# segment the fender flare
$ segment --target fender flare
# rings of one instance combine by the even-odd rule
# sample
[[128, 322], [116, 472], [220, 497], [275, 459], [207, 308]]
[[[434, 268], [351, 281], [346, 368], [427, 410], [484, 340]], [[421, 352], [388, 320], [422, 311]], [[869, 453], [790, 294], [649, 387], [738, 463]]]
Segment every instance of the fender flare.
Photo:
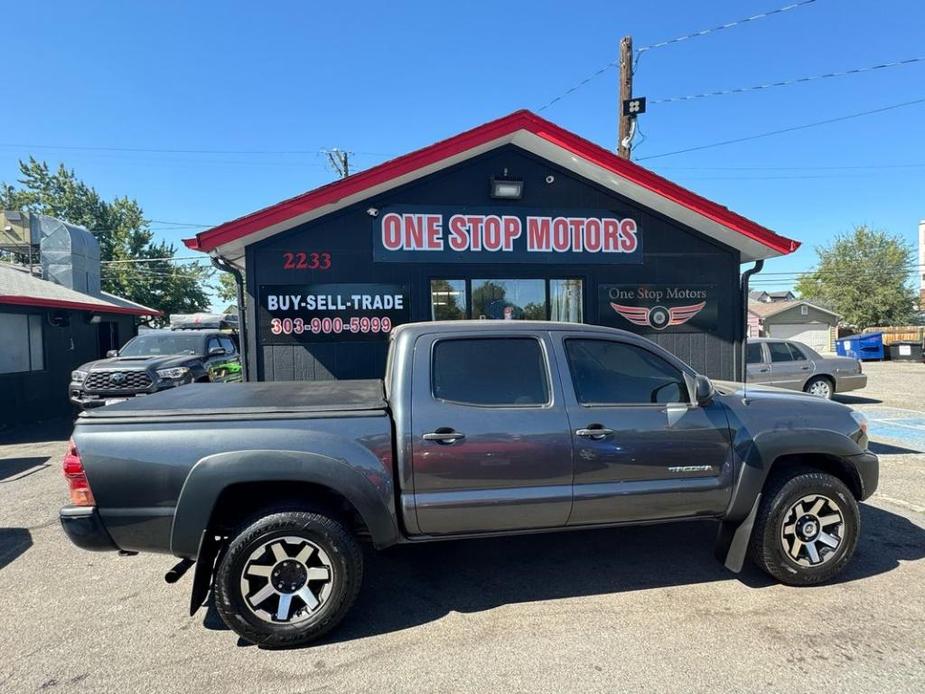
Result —
[[776, 460], [785, 455], [822, 455], [838, 459], [846, 470], [859, 479], [859, 473], [849, 459], [865, 452], [852, 438], [834, 431], [821, 429], [782, 429], [759, 433], [742, 456], [743, 462], [742, 469], [724, 518], [728, 522], [739, 523], [749, 515], [756, 497], [760, 494]]
[[391, 479], [383, 475], [380, 467], [376, 477], [371, 470], [331, 457], [311, 452], [270, 450], [252, 450], [221, 453], [205, 457], [196, 463], [186, 478], [178, 500], [171, 533], [171, 552], [176, 556], [194, 558], [198, 556], [203, 533], [208, 527], [213, 509], [222, 491], [232, 485], [253, 482], [307, 482], [322, 485], [343, 496], [356, 508], [370, 532], [374, 544], [378, 549], [394, 544], [400, 539], [396, 522]]

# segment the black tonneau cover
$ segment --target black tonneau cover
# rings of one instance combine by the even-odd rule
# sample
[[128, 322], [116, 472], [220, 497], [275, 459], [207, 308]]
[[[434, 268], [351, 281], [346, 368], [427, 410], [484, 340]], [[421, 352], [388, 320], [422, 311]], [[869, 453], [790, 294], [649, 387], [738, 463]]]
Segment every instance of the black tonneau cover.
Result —
[[139, 418], [143, 417], [233, 415], [292, 413], [314, 413], [377, 410], [383, 410], [387, 407], [382, 380], [344, 380], [325, 382], [272, 382], [193, 384], [175, 388], [150, 395], [134, 397], [123, 402], [86, 411], [81, 417], [94, 418]]

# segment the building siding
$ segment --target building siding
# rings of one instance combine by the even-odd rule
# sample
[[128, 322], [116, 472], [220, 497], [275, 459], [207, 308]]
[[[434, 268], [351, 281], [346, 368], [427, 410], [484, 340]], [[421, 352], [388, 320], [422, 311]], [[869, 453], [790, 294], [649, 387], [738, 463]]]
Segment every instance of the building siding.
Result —
[[[70, 415], [73, 410], [68, 398], [68, 387], [71, 371], [82, 364], [100, 357], [99, 326], [88, 322], [89, 313], [78, 311], [52, 311], [0, 304], [0, 313], [36, 314], [42, 316], [44, 369], [37, 371], [0, 374], [0, 390], [3, 394], [0, 416], [4, 428]], [[133, 315], [103, 315], [103, 319], [118, 324], [120, 346], [137, 333]], [[48, 320], [50, 313], [68, 317], [68, 325], [59, 327], [51, 325]]]
[[[249, 246], [246, 250], [248, 303], [248, 349], [251, 378], [262, 380], [315, 380], [381, 377], [384, 370], [387, 342], [330, 342], [301, 345], [262, 345], [257, 327], [256, 294], [261, 285], [332, 283], [378, 283], [407, 285], [411, 293], [411, 320], [430, 320], [430, 279], [474, 279], [579, 278], [583, 280], [584, 322], [598, 322], [598, 284], [670, 284], [715, 286], [718, 299], [718, 328], [712, 333], [643, 333], [705, 374], [719, 378], [735, 378], [739, 369], [739, 349], [744, 333], [741, 298], [738, 290], [739, 268], [738, 252], [511, 144]], [[392, 205], [418, 205], [493, 208], [543, 209], [552, 214], [567, 214], [571, 210], [608, 210], [637, 220], [643, 240], [644, 263], [603, 265], [501, 263], [373, 263], [373, 221], [365, 210]], [[296, 251], [322, 251], [332, 253], [332, 269], [292, 271], [282, 269], [282, 253]], [[524, 196], [518, 201], [491, 200], [488, 194], [490, 177], [505, 171], [524, 180]], [[548, 175], [556, 177], [553, 184], [545, 183]]]

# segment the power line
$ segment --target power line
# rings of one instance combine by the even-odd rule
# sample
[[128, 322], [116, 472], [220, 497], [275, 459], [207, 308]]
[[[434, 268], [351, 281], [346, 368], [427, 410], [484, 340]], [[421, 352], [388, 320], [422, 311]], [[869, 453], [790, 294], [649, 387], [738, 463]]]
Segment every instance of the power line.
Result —
[[101, 264], [115, 264], [136, 263], [159, 262], [167, 262], [188, 261], [205, 262], [210, 259], [200, 256], [163, 256], [165, 257], [133, 259], [105, 260], [100, 261]]
[[670, 166], [659, 167], [659, 170], [685, 170], [692, 171], [711, 170], [748, 171], [755, 170], [762, 171], [766, 170], [773, 171], [826, 170], [887, 169], [925, 168], [925, 163], [886, 164], [875, 163], [873, 164], [830, 165], [772, 166], [763, 165], [747, 166]]
[[151, 219], [147, 219], [146, 222], [156, 224], [161, 224], [182, 227], [210, 227], [217, 226], [214, 224], [193, 223], [185, 222], [180, 222]]
[[925, 56], [911, 58], [869, 66], [797, 78], [775, 82], [759, 84], [746, 87], [710, 91], [690, 95], [670, 97], [650, 100], [650, 104], [662, 104], [688, 101], [710, 97], [737, 94], [788, 86], [819, 80], [861, 74], [878, 70], [908, 65], [925, 61]]
[[[689, 39], [703, 36], [795, 9], [816, 2], [816, 0], [804, 0], [790, 5], [718, 26], [642, 47], [636, 51], [636, 61], [641, 54], [648, 51], [684, 41]], [[617, 58], [591, 73], [573, 86], [537, 109], [538, 113], [543, 111], [565, 98], [606, 72], [619, 64], [620, 60]]]
[[637, 50], [637, 56], [650, 50], [664, 47], [691, 39], [704, 36], [775, 15], [790, 11], [816, 2], [816, 0], [803, 0], [792, 4], [721, 25], [642, 47]]
[[[188, 149], [94, 146], [57, 145], [20, 143], [0, 143], [0, 147], [7, 147], [54, 150], [95, 151], [140, 153], [173, 154], [211, 154], [234, 155], [315, 155], [324, 154], [327, 150], [322, 148], [307, 150], [235, 150], [213, 149]], [[351, 152], [351, 154], [374, 156], [393, 156], [387, 153], [375, 152]]]
[[864, 116], [871, 115], [918, 104], [925, 102], [925, 97], [913, 100], [847, 115], [770, 131], [753, 135], [716, 142], [638, 158], [638, 161], [648, 160], [737, 143], [773, 136], [848, 120]]

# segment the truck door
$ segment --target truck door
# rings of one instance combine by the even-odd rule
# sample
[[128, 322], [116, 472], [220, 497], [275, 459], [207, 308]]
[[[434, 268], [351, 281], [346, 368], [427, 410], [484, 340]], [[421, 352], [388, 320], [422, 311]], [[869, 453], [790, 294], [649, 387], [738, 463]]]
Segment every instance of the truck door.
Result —
[[420, 530], [426, 535], [565, 526], [572, 506], [572, 456], [570, 432], [560, 384], [551, 362], [549, 336], [515, 332], [505, 335], [482, 338], [426, 335], [417, 340], [414, 350], [412, 410], [412, 464], [414, 505]]
[[572, 513], [568, 525], [663, 519], [696, 515], [710, 516], [721, 513], [730, 499], [733, 472], [728, 423], [723, 406], [715, 401], [703, 407], [691, 402], [689, 381], [679, 367], [643, 344], [605, 336], [559, 333], [556, 348], [573, 437], [575, 469]]

